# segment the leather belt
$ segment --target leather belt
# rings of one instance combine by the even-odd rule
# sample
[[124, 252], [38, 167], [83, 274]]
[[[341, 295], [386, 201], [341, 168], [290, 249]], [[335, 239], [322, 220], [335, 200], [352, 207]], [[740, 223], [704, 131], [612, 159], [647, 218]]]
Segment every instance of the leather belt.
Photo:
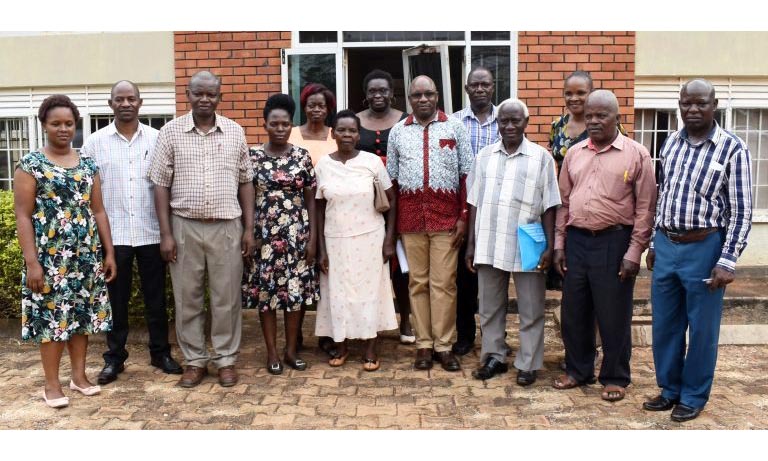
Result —
[[702, 228], [690, 230], [669, 230], [660, 228], [660, 231], [666, 235], [669, 240], [674, 243], [688, 243], [697, 242], [705, 239], [709, 235], [720, 230], [716, 227], [710, 227], [708, 228]]
[[607, 233], [614, 232], [626, 229], [630, 229], [634, 226], [630, 226], [621, 224], [618, 224], [598, 230], [593, 230], [576, 227], [571, 226], [570, 228], [582, 234], [594, 237]]
[[219, 222], [228, 221], [224, 219], [212, 218], [203, 218], [201, 219], [193, 219], [196, 221], [204, 223], [215, 223]]

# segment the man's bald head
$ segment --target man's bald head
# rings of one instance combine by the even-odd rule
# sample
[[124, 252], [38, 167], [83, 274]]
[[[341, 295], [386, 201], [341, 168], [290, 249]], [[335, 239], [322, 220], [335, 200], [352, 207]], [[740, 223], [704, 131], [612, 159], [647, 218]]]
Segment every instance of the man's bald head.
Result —
[[421, 123], [425, 123], [431, 120], [434, 116], [437, 110], [437, 104], [439, 97], [434, 81], [426, 75], [421, 75], [413, 79], [410, 86], [408, 98], [415, 117]]
[[214, 82], [219, 88], [221, 84], [220, 78], [211, 72], [203, 70], [196, 73], [191, 77], [189, 83], [189, 87], [203, 82], [207, 83], [210, 82]]
[[134, 83], [128, 80], [120, 80], [113, 85], [111, 89], [110, 96], [112, 98], [114, 98], [116, 89], [130, 86], [134, 93], [136, 98], [140, 98], [140, 92], [138, 86]]
[[618, 101], [615, 95], [611, 91], [607, 90], [596, 90], [589, 94], [586, 101], [586, 105], [589, 105], [590, 103], [604, 105], [611, 108], [617, 115], [619, 111], [619, 106]]
[[692, 92], [704, 92], [708, 93], [711, 99], [714, 100], [716, 95], [715, 94], [715, 88], [713, 84], [707, 80], [702, 78], [697, 78], [688, 81], [682, 85], [680, 92], [681, 97], [684, 93], [688, 94]]
[[619, 113], [619, 108], [618, 101], [614, 94], [607, 90], [596, 90], [588, 95], [585, 105], [585, 120], [589, 137], [595, 147], [601, 149], [611, 144], [618, 135]]

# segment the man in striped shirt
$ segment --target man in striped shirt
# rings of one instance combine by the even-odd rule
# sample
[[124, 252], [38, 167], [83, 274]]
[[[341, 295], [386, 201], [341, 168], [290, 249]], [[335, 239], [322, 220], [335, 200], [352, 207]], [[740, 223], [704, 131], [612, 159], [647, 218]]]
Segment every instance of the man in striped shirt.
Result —
[[[660, 395], [644, 403], [643, 408], [649, 411], [664, 411], [673, 408], [670, 419], [681, 422], [696, 418], [708, 400], [714, 375], [725, 286], [734, 280], [736, 261], [746, 245], [751, 223], [751, 187], [750, 154], [744, 142], [734, 135], [723, 130], [714, 120], [717, 102], [713, 85], [704, 79], [693, 79], [682, 86], [679, 105], [684, 127], [666, 140], [661, 152], [660, 186], [654, 232], [646, 262], [648, 269], [652, 270], [653, 346], [657, 383], [662, 390]], [[690, 336], [686, 355], [686, 330]]]
[[[469, 74], [464, 88], [469, 98], [470, 106], [451, 115], [463, 123], [468, 133], [473, 156], [477, 156], [483, 148], [498, 141], [499, 137], [497, 118], [497, 109], [492, 102], [494, 91], [494, 77], [489, 69], [482, 67], [475, 67]], [[457, 283], [457, 308], [456, 323], [457, 339], [451, 350], [458, 355], [465, 355], [472, 351], [476, 334], [475, 314], [478, 309], [478, 279], [477, 275], [469, 271], [464, 262], [467, 247], [465, 243], [459, 252], [456, 285]]]
[[[553, 252], [555, 215], [560, 199], [554, 159], [547, 150], [526, 139], [525, 132], [530, 117], [525, 103], [516, 99], [508, 99], [500, 104], [497, 117], [502, 140], [482, 149], [476, 158], [468, 180], [469, 188], [467, 200], [470, 208], [468, 239], [465, 262], [467, 269], [473, 272], [477, 270], [480, 289], [480, 317], [482, 329], [482, 365], [472, 373], [473, 378], [485, 380], [507, 371], [505, 335], [510, 273], [514, 279], [518, 301], [520, 346], [514, 364], [518, 372], [516, 380], [518, 385], [525, 386], [535, 383], [537, 370], [543, 366], [544, 332], [545, 273], [551, 262]], [[535, 267], [523, 267], [517, 231], [522, 224], [541, 223], [546, 239], [546, 248], [541, 254]]]
[[109, 218], [118, 270], [116, 279], [108, 285], [114, 320], [113, 329], [107, 335], [107, 350], [103, 355], [105, 364], [96, 381], [102, 385], [115, 381], [122, 370], [129, 353], [125, 349], [128, 333], [128, 304], [130, 300], [134, 257], [137, 263], [145, 307], [145, 317], [149, 334], [149, 349], [152, 365], [161, 369], [166, 373], [182, 374], [181, 366], [170, 356], [165, 289], [165, 264], [160, 255], [160, 232], [153, 199], [152, 185], [146, 175], [159, 131], [138, 121], [138, 116], [142, 101], [138, 87], [130, 81], [118, 81], [112, 88], [108, 103], [114, 113], [114, 122], [90, 136], [81, 150], [81, 155], [93, 157], [99, 169], [105, 208]]

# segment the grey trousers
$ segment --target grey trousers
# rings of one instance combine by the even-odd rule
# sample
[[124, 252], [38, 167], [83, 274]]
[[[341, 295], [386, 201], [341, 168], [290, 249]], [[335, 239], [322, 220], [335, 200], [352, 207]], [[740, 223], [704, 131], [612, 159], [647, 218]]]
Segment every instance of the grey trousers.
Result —
[[[242, 225], [240, 218], [209, 223], [188, 219], [173, 215], [171, 219], [173, 235], [177, 245], [177, 261], [169, 264], [175, 301], [177, 341], [188, 366], [206, 367], [210, 359], [217, 368], [234, 365], [240, 347], [242, 323], [241, 310], [241, 284], [243, 269], [241, 254]], [[213, 356], [209, 355], [205, 335], [206, 316], [204, 310], [205, 276], [207, 270], [210, 293], [211, 341]]]
[[544, 338], [544, 328], [545, 274], [530, 272], [516, 272], [512, 273], [495, 268], [489, 265], [477, 265], [479, 292], [479, 311], [482, 335], [482, 346], [481, 359], [484, 363], [490, 356], [504, 363], [506, 358], [505, 335], [509, 280], [511, 273], [516, 287], [520, 326], [520, 348], [515, 357], [514, 367], [522, 371], [533, 371], [543, 367]]

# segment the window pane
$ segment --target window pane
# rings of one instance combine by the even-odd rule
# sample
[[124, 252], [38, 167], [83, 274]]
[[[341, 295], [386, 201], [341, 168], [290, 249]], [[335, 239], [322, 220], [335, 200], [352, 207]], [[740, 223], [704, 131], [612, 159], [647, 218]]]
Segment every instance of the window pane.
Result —
[[743, 109], [733, 109], [733, 131], [744, 131], [747, 127], [747, 115], [748, 111]]
[[[299, 99], [300, 93], [306, 84], [311, 83], [321, 83], [331, 90], [335, 94], [336, 87], [335, 54], [304, 54], [300, 55], [288, 55], [288, 91], [294, 100], [297, 108], [293, 122], [296, 127], [306, 122], [306, 116], [300, 108], [300, 103]], [[327, 123], [328, 124], [333, 115], [329, 111]]]
[[488, 68], [492, 73], [495, 79], [494, 104], [498, 105], [502, 101], [510, 97], [511, 92], [510, 89], [511, 84], [510, 77], [510, 46], [473, 46], [471, 50], [471, 68], [482, 66]]
[[757, 186], [756, 200], [753, 208], [760, 209], [768, 209], [768, 186]]
[[0, 188], [5, 189], [10, 189], [13, 172], [15, 165], [23, 154], [29, 152], [29, 139], [28, 120], [25, 118], [9, 118], [5, 119], [0, 119]]
[[346, 31], [342, 33], [344, 42], [368, 42], [407, 41], [463, 41], [465, 36], [463, 31], [401, 31], [397, 32], [379, 31]]
[[510, 40], [510, 31], [472, 31], [471, 34], [471, 40], [475, 41], [480, 40]]
[[333, 43], [337, 42], [337, 31], [299, 31], [299, 42], [304, 43]]

